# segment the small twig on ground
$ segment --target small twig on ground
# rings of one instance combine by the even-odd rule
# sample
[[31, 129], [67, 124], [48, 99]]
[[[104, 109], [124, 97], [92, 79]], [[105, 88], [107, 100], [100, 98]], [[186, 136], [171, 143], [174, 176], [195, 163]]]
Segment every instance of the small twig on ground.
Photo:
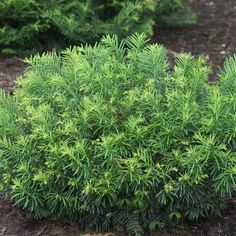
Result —
[[0, 217], [1, 221], [3, 221], [9, 217], [14, 211], [15, 213], [15, 209], [13, 209], [13, 210], [1, 219]]
[[13, 56], [13, 58], [24, 63], [24, 59], [20, 58], [16, 56]]
[[48, 222], [46, 222], [46, 223], [42, 229], [35, 235], [38, 236], [42, 234], [46, 228], [48, 224]]
[[4, 227], [0, 226], [0, 235], [4, 235], [5, 231], [6, 231], [6, 227]]

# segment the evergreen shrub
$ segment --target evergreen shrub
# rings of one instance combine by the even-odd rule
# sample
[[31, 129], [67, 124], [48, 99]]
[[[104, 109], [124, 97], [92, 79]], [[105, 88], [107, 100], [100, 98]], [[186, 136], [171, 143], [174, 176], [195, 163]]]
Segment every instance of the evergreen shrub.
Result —
[[85, 43], [93, 43], [104, 34], [116, 34], [122, 38], [135, 32], [144, 32], [151, 36], [155, 17], [159, 20], [171, 22], [177, 22], [176, 18], [171, 18], [179, 12], [178, 19], [186, 19], [186, 17], [182, 17], [187, 11], [184, 0], [89, 0], [0, 0], [0, 46], [5, 53], [33, 54], [37, 51], [43, 51], [48, 49], [65, 47], [67, 45]]
[[82, 228], [104, 231], [110, 230], [120, 224], [125, 225], [129, 234], [141, 235], [144, 227], [154, 230], [170, 224], [180, 223], [184, 220], [194, 220], [216, 214], [224, 207], [224, 200], [235, 192], [236, 170], [236, 57], [228, 58], [220, 75], [220, 82], [216, 85], [207, 84], [210, 70], [202, 57], [195, 58], [187, 53], [177, 57], [174, 68], [170, 71], [166, 48], [157, 44], [148, 44], [145, 36], [136, 34], [119, 43], [117, 37], [106, 36], [94, 47], [87, 45], [66, 50], [60, 55], [49, 53], [29, 59], [30, 68], [17, 82], [17, 87], [13, 99], [1, 93], [0, 112], [0, 159], [1, 189], [5, 191], [20, 205], [40, 218], [45, 217], [76, 219], [80, 222]]

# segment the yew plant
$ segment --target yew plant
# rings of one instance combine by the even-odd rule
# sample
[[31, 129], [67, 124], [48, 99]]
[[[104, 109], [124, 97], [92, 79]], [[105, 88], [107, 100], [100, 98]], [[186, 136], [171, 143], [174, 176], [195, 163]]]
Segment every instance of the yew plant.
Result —
[[137, 32], [144, 32], [151, 36], [155, 21], [159, 22], [164, 21], [170, 24], [192, 22], [191, 17], [184, 17], [188, 15], [187, 2], [190, 0], [68, 0], [0, 0], [0, 47], [4, 53], [33, 54], [47, 50], [55, 49], [59, 49], [69, 45], [91, 43], [95, 43], [103, 34], [116, 34], [122, 38]]
[[13, 98], [1, 93], [0, 108], [0, 160], [1, 188], [10, 195], [15, 202], [40, 218], [45, 217], [76, 219], [86, 230], [109, 231], [119, 224], [125, 225], [129, 234], [141, 235], [144, 227], [153, 230], [172, 224], [177, 224], [185, 220], [194, 220], [216, 214], [224, 207], [224, 200], [235, 192], [236, 170], [236, 57], [226, 60], [225, 66], [220, 75], [220, 81], [216, 86], [207, 83], [210, 70], [202, 57], [195, 58], [189, 54], [184, 54], [178, 57], [173, 70], [169, 70], [169, 62], [166, 49], [159, 44], [149, 44], [144, 35], [137, 34], [124, 41], [119, 42], [116, 36], [107, 36], [94, 46], [75, 47], [65, 51], [60, 55], [49, 53], [29, 59], [30, 68], [17, 82], [17, 88]]

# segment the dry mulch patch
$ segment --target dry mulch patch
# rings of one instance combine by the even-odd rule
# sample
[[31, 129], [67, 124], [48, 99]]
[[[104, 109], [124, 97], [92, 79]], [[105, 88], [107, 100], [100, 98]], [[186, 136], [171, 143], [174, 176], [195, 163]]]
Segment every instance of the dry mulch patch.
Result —
[[153, 41], [163, 44], [168, 48], [176, 52], [190, 52], [196, 55], [205, 55], [208, 59], [208, 63], [213, 68], [214, 72], [211, 79], [215, 79], [220, 66], [221, 68], [226, 57], [235, 53], [236, 53], [236, 0], [194, 0], [190, 7], [198, 14], [198, 20], [197, 25], [186, 26], [182, 27], [167, 27], [163, 25], [156, 27]]
[[26, 69], [26, 65], [22, 62], [22, 60], [16, 57], [8, 57], [4, 55], [0, 54], [0, 88], [2, 88], [8, 92], [8, 93], [12, 93], [14, 86], [14, 82], [16, 77], [20, 76], [25, 70]]
[[[2, 194], [0, 197], [0, 235], [9, 236], [78, 236], [84, 234], [79, 230], [79, 226], [75, 223], [69, 223], [61, 221], [45, 220], [38, 220], [34, 218], [31, 214], [24, 211], [17, 206], [6, 197]], [[228, 199], [228, 207], [226, 211], [222, 213], [222, 216], [216, 217], [209, 219], [205, 220], [203, 219], [196, 223], [190, 224], [185, 224], [182, 229], [177, 230], [175, 229], [171, 229], [164, 231], [160, 231], [152, 233], [148, 233], [145, 235], [154, 236], [191, 236], [189, 235], [198, 236], [236, 236], [236, 199]], [[114, 232], [106, 234], [97, 234], [94, 236], [124, 236], [126, 235], [122, 228]], [[92, 236], [91, 234], [87, 234], [83, 236]]]
[[[214, 80], [219, 69], [223, 64], [226, 57], [236, 52], [236, 0], [196, 0], [191, 6], [193, 10], [197, 12], [198, 16], [198, 21], [197, 25], [182, 27], [172, 27], [160, 26], [156, 27], [153, 41], [164, 44], [173, 51], [178, 52], [191, 52], [195, 55], [204, 54], [208, 59], [209, 65], [213, 67], [214, 72], [210, 78]], [[45, 220], [38, 221], [30, 214], [21, 209], [2, 194], [0, 194], [0, 235], [9, 236], [73, 236], [80, 235], [79, 228], [76, 224], [69, 224], [61, 221]], [[187, 223], [183, 229], [170, 229], [166, 231], [151, 233], [151, 235], [160, 236], [186, 236], [190, 235], [201, 236], [236, 236], [236, 197], [228, 199], [228, 208], [221, 216], [199, 221], [193, 224]], [[13, 91], [15, 78], [23, 73], [27, 66], [19, 59], [15, 57], [8, 57], [0, 54], [0, 87], [10, 93]], [[121, 231], [105, 235], [124, 235], [126, 232]]]

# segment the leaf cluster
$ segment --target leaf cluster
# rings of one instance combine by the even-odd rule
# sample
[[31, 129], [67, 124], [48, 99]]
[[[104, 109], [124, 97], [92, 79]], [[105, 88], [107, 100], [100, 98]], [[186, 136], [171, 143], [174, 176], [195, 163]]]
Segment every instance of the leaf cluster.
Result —
[[[105, 34], [116, 34], [122, 38], [135, 32], [144, 32], [148, 35], [151, 35], [155, 17], [159, 20], [164, 20], [163, 15], [171, 21], [170, 15], [174, 14], [179, 11], [183, 12], [185, 8], [182, 0], [111, 0], [72, 0], [68, 1], [64, 0], [1, 0], [0, 5], [0, 46], [4, 53], [33, 54], [47, 50], [63, 48], [68, 45], [86, 43], [93, 43]], [[172, 22], [176, 22], [175, 18]]]
[[[162, 45], [148, 43], [144, 35], [137, 34], [119, 43], [116, 36], [107, 36], [94, 46], [75, 47], [65, 51], [60, 55], [49, 53], [29, 59], [30, 69], [17, 82], [18, 87], [13, 98], [8, 98], [2, 93], [0, 103], [0, 160], [1, 186], [18, 204], [39, 217], [58, 217], [78, 219], [83, 228], [107, 231], [119, 224], [126, 225], [129, 234], [141, 235], [143, 226], [153, 230], [188, 219], [193, 220], [218, 213], [224, 206], [224, 199], [235, 192], [236, 170], [236, 57], [226, 60], [225, 69], [221, 71], [219, 84], [212, 86], [207, 83], [210, 70], [205, 64], [205, 58], [195, 58], [187, 53], [176, 58], [174, 69], [170, 70], [166, 50]], [[6, 113], [11, 122], [4, 122]]]

